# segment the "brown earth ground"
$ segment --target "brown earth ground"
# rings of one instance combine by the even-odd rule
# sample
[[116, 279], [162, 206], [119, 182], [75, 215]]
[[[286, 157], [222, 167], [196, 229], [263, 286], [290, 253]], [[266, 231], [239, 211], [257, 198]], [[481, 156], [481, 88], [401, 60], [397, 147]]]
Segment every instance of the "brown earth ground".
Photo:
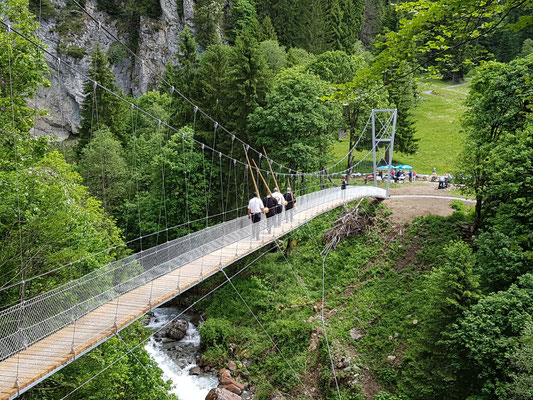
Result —
[[[450, 206], [452, 199], [444, 199], [417, 197], [411, 198], [391, 198], [384, 201], [385, 205], [392, 210], [391, 220], [394, 224], [403, 225], [411, 222], [416, 217], [421, 216], [425, 216], [430, 214], [442, 216], [448, 216], [452, 214], [453, 210]], [[451, 189], [437, 189], [439, 183], [433, 182], [417, 182], [415, 183], [405, 183], [398, 187], [389, 189], [391, 196], [398, 195], [447, 196], [454, 196], [456, 192]], [[473, 205], [470, 201], [467, 205]]]

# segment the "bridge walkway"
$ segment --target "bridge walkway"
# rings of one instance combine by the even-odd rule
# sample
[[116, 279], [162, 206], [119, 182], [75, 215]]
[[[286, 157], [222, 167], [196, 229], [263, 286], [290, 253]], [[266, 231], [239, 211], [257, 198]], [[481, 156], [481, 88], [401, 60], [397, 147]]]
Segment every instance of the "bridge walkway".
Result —
[[[164, 303], [206, 279], [237, 260], [248, 255], [279, 238], [325, 212], [362, 197], [385, 198], [385, 190], [370, 186], [360, 187], [350, 187], [342, 192], [337, 188], [323, 190], [299, 198], [293, 222], [285, 222], [284, 216], [281, 226], [274, 229], [272, 234], [268, 234], [264, 226], [266, 219], [263, 215], [262, 228], [259, 241], [251, 240], [251, 224], [245, 217], [241, 217], [241, 224], [246, 231], [244, 237], [234, 241], [228, 240], [227, 244], [174, 269], [167, 273], [128, 291], [88, 312], [71, 323], [31, 344], [0, 362], [0, 399], [12, 399], [43, 380], [111, 337], [119, 331], [141, 317], [151, 309]], [[178, 256], [169, 261], [178, 265]], [[32, 325], [25, 329], [33, 329]]]

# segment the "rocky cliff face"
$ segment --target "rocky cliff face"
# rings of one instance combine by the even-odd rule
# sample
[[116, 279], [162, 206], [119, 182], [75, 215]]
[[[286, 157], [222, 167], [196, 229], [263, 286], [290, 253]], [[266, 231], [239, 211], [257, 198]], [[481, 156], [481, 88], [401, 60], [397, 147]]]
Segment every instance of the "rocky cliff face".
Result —
[[[65, 64], [70, 64], [82, 73], [86, 73], [89, 67], [91, 51], [98, 41], [104, 51], [109, 51], [113, 47], [120, 50], [121, 46], [92, 20], [84, 14], [80, 16], [80, 24], [76, 33], [69, 36], [68, 41], [69, 48], [79, 50], [83, 55], [69, 55], [68, 51], [58, 52], [65, 40], [59, 32], [58, 26], [61, 22], [59, 14], [66, 4], [64, 0], [51, 0], [59, 15], [46, 19], [41, 19], [41, 27], [37, 36], [47, 45], [50, 52], [61, 57], [61, 63], [51, 62], [50, 75], [51, 87], [42, 89], [30, 105], [39, 109], [49, 109], [48, 115], [36, 117], [36, 125], [33, 131], [34, 136], [54, 136], [63, 141], [77, 131], [80, 121], [80, 107], [83, 100], [83, 77]], [[194, 31], [193, 20], [194, 13], [193, 0], [159, 0], [162, 13], [161, 18], [140, 17], [138, 39], [137, 59], [127, 54], [113, 62], [112, 68], [117, 78], [117, 83], [124, 93], [138, 96], [153, 87], [157, 80], [156, 73], [161, 73], [169, 61], [175, 62], [180, 32], [187, 26]], [[123, 43], [129, 43], [128, 34], [120, 30], [120, 21], [108, 14], [97, 10], [97, 0], [86, 0], [85, 8], [92, 15], [110, 32]], [[146, 62], [138, 62], [141, 58]]]

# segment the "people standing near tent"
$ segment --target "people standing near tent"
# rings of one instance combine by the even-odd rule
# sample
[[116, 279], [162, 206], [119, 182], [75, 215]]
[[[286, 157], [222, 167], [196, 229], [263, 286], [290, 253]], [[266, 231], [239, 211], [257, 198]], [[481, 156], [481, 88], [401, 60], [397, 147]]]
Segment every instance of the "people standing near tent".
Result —
[[285, 221], [288, 222], [289, 217], [291, 222], [293, 221], [294, 210], [295, 202], [296, 204], [296, 199], [290, 187], [287, 187], [287, 191], [284, 196], [285, 202]]
[[409, 182], [413, 182], [413, 170], [411, 170], [413, 169], [409, 170]]
[[282, 216], [283, 206], [285, 204], [285, 200], [283, 196], [279, 191], [277, 187], [275, 187], [272, 196], [276, 199], [277, 203], [276, 210], [276, 225], [279, 226], [281, 225], [281, 220]]
[[256, 240], [260, 240], [260, 235], [259, 237], [260, 230], [261, 213], [264, 212], [265, 208], [263, 201], [256, 195], [249, 201], [248, 208], [248, 218], [252, 220], [252, 237], [256, 239]]

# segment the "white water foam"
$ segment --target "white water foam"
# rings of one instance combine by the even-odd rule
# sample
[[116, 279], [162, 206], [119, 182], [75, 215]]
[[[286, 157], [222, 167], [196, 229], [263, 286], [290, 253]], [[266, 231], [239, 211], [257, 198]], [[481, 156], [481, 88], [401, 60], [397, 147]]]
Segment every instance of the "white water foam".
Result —
[[[217, 387], [218, 383], [218, 379], [213, 376], [197, 376], [189, 375], [189, 370], [197, 366], [196, 364], [189, 364], [183, 367], [178, 366], [177, 362], [169, 356], [166, 351], [162, 349], [160, 344], [151, 339], [149, 343], [145, 346], [145, 349], [163, 372], [163, 378], [172, 381], [172, 388], [170, 392], [177, 395], [180, 400], [204, 400], [210, 389]], [[173, 316], [177, 314], [177, 309], [154, 309], [154, 317], [148, 327], [154, 329], [158, 329], [165, 325]], [[179, 343], [179, 345], [189, 345], [199, 349], [200, 343], [200, 334], [190, 321], [186, 335]]]

